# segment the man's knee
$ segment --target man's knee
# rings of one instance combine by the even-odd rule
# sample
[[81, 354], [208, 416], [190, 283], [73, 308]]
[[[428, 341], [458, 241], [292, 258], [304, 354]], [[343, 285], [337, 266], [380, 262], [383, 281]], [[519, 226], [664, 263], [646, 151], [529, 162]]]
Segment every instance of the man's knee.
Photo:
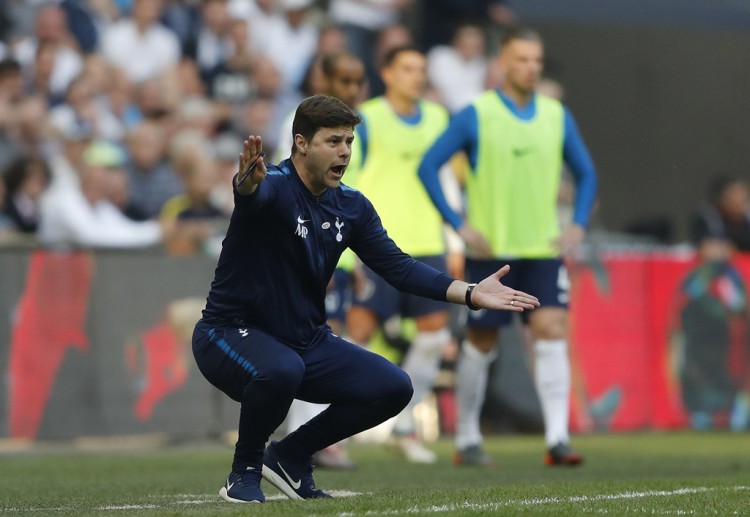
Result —
[[413, 395], [413, 386], [408, 374], [394, 365], [393, 372], [388, 381], [381, 384], [383, 391], [380, 400], [385, 402], [390, 411], [392, 417], [399, 413], [408, 405]]

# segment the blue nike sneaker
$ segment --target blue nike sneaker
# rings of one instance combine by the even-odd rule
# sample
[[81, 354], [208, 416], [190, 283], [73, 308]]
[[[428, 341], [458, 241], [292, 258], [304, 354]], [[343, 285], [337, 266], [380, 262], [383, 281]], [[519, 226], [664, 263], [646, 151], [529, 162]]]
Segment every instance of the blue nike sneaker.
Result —
[[260, 487], [261, 477], [261, 473], [259, 469], [247, 466], [245, 470], [237, 470], [233, 469], [229, 475], [224, 486], [220, 489], [219, 494], [225, 501], [236, 503], [264, 503], [265, 497]]
[[331, 498], [331, 496], [323, 491], [316, 488], [313, 478], [313, 467], [312, 460], [301, 463], [292, 463], [279, 457], [276, 450], [277, 442], [274, 441], [266, 448], [263, 461], [262, 475], [265, 480], [269, 482], [291, 499], [298, 500], [321, 498]]

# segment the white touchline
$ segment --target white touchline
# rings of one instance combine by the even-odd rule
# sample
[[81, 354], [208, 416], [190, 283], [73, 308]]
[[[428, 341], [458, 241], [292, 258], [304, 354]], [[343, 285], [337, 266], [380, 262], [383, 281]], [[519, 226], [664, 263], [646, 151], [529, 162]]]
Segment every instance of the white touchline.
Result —
[[617, 494], [610, 494], [591, 496], [578, 496], [539, 498], [519, 500], [511, 500], [493, 503], [475, 503], [467, 502], [436, 506], [430, 506], [422, 508], [416, 506], [405, 509], [398, 509], [378, 511], [372, 510], [360, 513], [356, 512], [346, 512], [338, 514], [338, 517], [353, 517], [359, 515], [373, 516], [378, 515], [397, 515], [405, 513], [413, 514], [426, 513], [447, 513], [459, 510], [487, 511], [516, 506], [531, 506], [560, 503], [586, 502], [610, 500], [631, 499], [650, 497], [662, 497], [698, 493], [712, 492], [722, 490], [731, 490], [735, 491], [750, 490], [749, 486], [737, 486], [733, 487], [707, 487], [685, 488], [673, 490], [659, 490], [636, 492], [625, 492]]
[[[138, 505], [134, 504], [116, 505], [109, 505], [97, 508], [97, 510], [108, 510], [112, 511], [119, 510], [158, 509], [166, 508], [171, 505], [197, 505], [221, 503], [220, 497], [211, 495], [201, 495], [182, 494], [173, 496], [166, 495], [158, 496], [162, 499], [170, 499], [175, 498], [178, 500], [172, 501], [166, 501], [160, 504], [146, 504]], [[333, 490], [328, 492], [334, 497], [352, 497], [362, 495], [362, 493], [343, 490]], [[267, 501], [282, 500], [288, 499], [284, 494], [277, 494], [267, 498]], [[67, 509], [61, 508], [56, 510], [62, 511]]]
[[[735, 486], [733, 487], [704, 487], [686, 488], [671, 490], [657, 490], [586, 496], [553, 497], [516, 500], [510, 500], [492, 503], [475, 503], [467, 502], [438, 506], [430, 506], [422, 508], [415, 506], [408, 508], [377, 511], [373, 510], [362, 512], [345, 512], [338, 514], [338, 517], [353, 517], [359, 515], [373, 516], [378, 515], [389, 515], [429, 513], [445, 513], [460, 510], [486, 511], [515, 506], [533, 506], [551, 504], [645, 498], [650, 497], [664, 497], [700, 493], [714, 492], [723, 490], [730, 491], [750, 491], [750, 486]], [[208, 494], [179, 494], [154, 496], [163, 499], [173, 499], [160, 504], [140, 504], [108, 505], [96, 508], [100, 510], [119, 511], [125, 510], [158, 509], [168, 507], [173, 504], [182, 505], [191, 505], [212, 504], [220, 502], [219, 497]], [[0, 508], [0, 514], [9, 513], [21, 513], [45, 511], [50, 512], [68, 512], [72, 509], [68, 507], [53, 507], [49, 508]], [[328, 492], [335, 497], [351, 497], [369, 494], [344, 490]], [[280, 494], [271, 496], [266, 500], [287, 500], [286, 496]], [[680, 509], [666, 514], [681, 514]]]

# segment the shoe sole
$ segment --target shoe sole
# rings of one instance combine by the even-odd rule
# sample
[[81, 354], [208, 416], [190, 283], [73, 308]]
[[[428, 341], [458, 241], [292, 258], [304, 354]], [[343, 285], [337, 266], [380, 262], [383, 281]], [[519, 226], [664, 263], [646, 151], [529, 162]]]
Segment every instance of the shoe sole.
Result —
[[251, 503], [259, 504], [262, 502], [258, 500], [245, 501], [247, 500], [242, 500], [230, 497], [228, 494], [226, 487], [222, 487], [219, 492], [220, 497], [226, 501], [232, 503], [248, 503], [253, 504]]
[[295, 500], [303, 500], [303, 498], [295, 492], [293, 488], [286, 482], [284, 478], [265, 465], [262, 466], [262, 477], [274, 486], [290, 499]]

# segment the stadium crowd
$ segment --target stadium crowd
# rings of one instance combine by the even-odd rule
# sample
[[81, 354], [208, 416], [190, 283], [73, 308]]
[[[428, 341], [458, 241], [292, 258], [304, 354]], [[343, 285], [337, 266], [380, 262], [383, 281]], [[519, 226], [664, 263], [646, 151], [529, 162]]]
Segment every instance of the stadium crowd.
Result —
[[377, 71], [379, 59], [392, 47], [410, 42], [428, 50], [430, 97], [455, 112], [492, 81], [486, 38], [513, 17], [501, 0], [463, 2], [403, 0], [61, 0], [10, 1], [0, 4], [0, 243], [27, 241], [51, 246], [142, 247], [163, 243], [173, 254], [215, 250], [232, 206], [231, 180], [245, 134], [259, 134], [272, 154], [277, 145], [285, 117], [311, 92], [320, 91], [322, 56], [346, 48], [364, 60], [368, 80], [361, 101], [384, 92]]

